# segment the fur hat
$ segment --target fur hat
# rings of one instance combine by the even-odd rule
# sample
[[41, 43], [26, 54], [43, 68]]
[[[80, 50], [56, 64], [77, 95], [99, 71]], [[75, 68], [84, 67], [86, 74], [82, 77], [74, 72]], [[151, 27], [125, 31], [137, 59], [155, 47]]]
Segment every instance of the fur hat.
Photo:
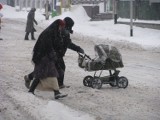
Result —
[[66, 28], [68, 29], [70, 33], [73, 33], [72, 26], [73, 28], [74, 22], [70, 17], [65, 17], [64, 20], [66, 24]]

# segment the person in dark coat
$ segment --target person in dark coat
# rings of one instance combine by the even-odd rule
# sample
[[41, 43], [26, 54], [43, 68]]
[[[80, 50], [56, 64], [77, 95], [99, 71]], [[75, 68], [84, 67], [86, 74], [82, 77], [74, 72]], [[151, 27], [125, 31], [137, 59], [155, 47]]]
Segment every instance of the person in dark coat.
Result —
[[[65, 63], [63, 57], [64, 57], [67, 50], [67, 48], [68, 48], [77, 52], [84, 53], [84, 51], [81, 47], [76, 45], [73, 43], [72, 42], [70, 38], [70, 32], [72, 35], [73, 31], [72, 28], [74, 24], [74, 22], [70, 17], [66, 17], [65, 19], [64, 17], [65, 25], [65, 30], [64, 28], [61, 34], [62, 36], [61, 42], [59, 39], [55, 39], [54, 41], [55, 45], [54, 43], [54, 49], [56, 53], [57, 59], [57, 60], [56, 64], [55, 64], [59, 75], [58, 80], [59, 87], [61, 88], [68, 87], [64, 85], [64, 79], [65, 67], [66, 69]], [[30, 84], [30, 82], [33, 78], [34, 76], [34, 72], [33, 72], [29, 74], [24, 76], [25, 82], [26, 87], [29, 88]]]
[[35, 40], [34, 33], [35, 31], [36, 33], [36, 29], [34, 27], [34, 23], [37, 25], [38, 24], [36, 20], [35, 19], [35, 14], [36, 8], [32, 8], [28, 14], [27, 19], [26, 28], [25, 33], [26, 31], [25, 38], [23, 39], [28, 40], [30, 39], [28, 37], [31, 32], [31, 39], [34, 40]]
[[58, 19], [58, 20], [55, 21], [47, 28], [41, 33], [33, 49], [33, 53], [32, 60], [35, 66], [34, 69], [34, 79], [29, 90], [29, 92], [33, 93], [34, 95], [34, 91], [41, 80], [43, 81], [48, 80], [48, 79], [53, 81], [54, 83], [52, 87], [53, 90], [55, 94], [55, 99], [56, 99], [68, 96], [66, 95], [64, 95], [59, 92], [59, 88], [57, 79], [59, 76], [59, 74], [56, 67], [57, 61], [58, 60], [57, 55], [55, 48], [55, 46], [61, 45], [60, 44], [62, 40], [62, 34], [61, 36], [62, 31], [64, 28], [65, 24], [63, 20]]
[[84, 53], [84, 50], [79, 46], [78, 46], [72, 42], [71, 37], [70, 39], [70, 34], [74, 34], [73, 33], [72, 27], [74, 26], [74, 21], [69, 17], [65, 17], [64, 20], [66, 24], [65, 27], [63, 37], [63, 43], [61, 44], [62, 46], [62, 48], [55, 48], [57, 52], [58, 58], [58, 62], [60, 66], [58, 67], [57, 68], [60, 75], [58, 78], [59, 87], [62, 88], [68, 87], [70, 86], [66, 86], [64, 85], [64, 81], [65, 67], [66, 69], [65, 63], [63, 57], [64, 57], [68, 47], [70, 49], [77, 52]]

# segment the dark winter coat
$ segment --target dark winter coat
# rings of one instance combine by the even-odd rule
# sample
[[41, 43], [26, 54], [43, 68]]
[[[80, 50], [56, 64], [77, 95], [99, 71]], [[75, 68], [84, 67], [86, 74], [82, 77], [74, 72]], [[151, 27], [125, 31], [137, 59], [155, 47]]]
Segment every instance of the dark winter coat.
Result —
[[28, 14], [27, 19], [26, 28], [25, 32], [35, 32], [36, 30], [34, 27], [34, 23], [37, 24], [37, 21], [35, 19], [35, 9], [31, 9], [29, 13]]
[[59, 76], [56, 68], [55, 65], [57, 58], [55, 50], [53, 44], [55, 40], [57, 41], [61, 41], [60, 38], [61, 40], [60, 34], [58, 30], [59, 26], [59, 20], [57, 20], [54, 22], [47, 28], [41, 33], [35, 45], [33, 50], [33, 54], [32, 61], [34, 62], [35, 66], [34, 72], [35, 74], [35, 78], [43, 79], [49, 77], [57, 77]]
[[63, 84], [64, 79], [65, 67], [66, 69], [65, 63], [63, 59], [63, 57], [65, 54], [67, 50], [67, 48], [68, 48], [75, 51], [79, 52], [83, 52], [83, 50], [78, 46], [73, 43], [72, 42], [70, 38], [70, 35], [68, 31], [67, 33], [69, 34], [64, 34], [62, 38], [64, 38], [61, 40], [63, 40], [60, 46], [58, 48], [58, 44], [57, 46], [55, 46], [56, 53], [58, 57], [57, 57], [58, 59], [56, 65], [57, 70], [59, 74], [58, 81], [59, 86], [63, 85], [64, 83]]
[[[63, 39], [62, 40], [60, 44], [61, 45], [55, 45], [55, 47], [54, 47], [56, 51], [58, 58], [61, 57], [63, 57], [65, 54], [67, 50], [67, 48], [68, 48], [77, 52], [81, 52], [82, 48], [81, 50], [80, 46], [75, 45], [77, 44], [72, 43], [71, 38], [70, 40], [70, 35], [67, 31], [67, 34], [63, 35], [62, 36]], [[57, 43], [57, 41], [54, 42]]]
[[[70, 38], [69, 32], [59, 32], [59, 20], [56, 20], [47, 28], [41, 33], [34, 47], [33, 51], [33, 55], [32, 60], [35, 64], [35, 72], [36, 78], [40, 78], [42, 79], [48, 77], [59, 77], [59, 74], [63, 73], [63, 72], [65, 69], [65, 65], [64, 62], [62, 67], [63, 57], [65, 55], [67, 48], [69, 48], [75, 51], [80, 51], [81, 49], [80, 47], [72, 43], [71, 39]], [[58, 73], [57, 71], [58, 69]], [[67, 33], [69, 34], [66, 34]]]
[[35, 64], [35, 70], [34, 68], [35, 78], [44, 79], [48, 77], [59, 77], [58, 71], [57, 71], [54, 60], [51, 60], [47, 55], [43, 57], [39, 63], [40, 64]]

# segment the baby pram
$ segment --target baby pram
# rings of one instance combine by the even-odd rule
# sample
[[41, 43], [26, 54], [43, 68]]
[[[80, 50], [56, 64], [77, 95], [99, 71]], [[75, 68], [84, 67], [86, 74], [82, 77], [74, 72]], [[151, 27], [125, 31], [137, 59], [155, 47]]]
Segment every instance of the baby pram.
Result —
[[[113, 46], [100, 44], [101, 45], [95, 45], [94, 50], [95, 48], [96, 58], [92, 59], [88, 56], [89, 55], [79, 53], [78, 63], [79, 67], [80, 67], [86, 70], [87, 71], [95, 71], [94, 75], [92, 76], [89, 75], [84, 78], [83, 81], [83, 85], [89, 87], [100, 89], [102, 86], [102, 84], [109, 84], [113, 87], [126, 88], [128, 85], [128, 80], [127, 78], [123, 76], [119, 77], [119, 76], [120, 71], [115, 69], [124, 67], [122, 60], [121, 54], [119, 52], [117, 48]], [[101, 75], [103, 70], [109, 70], [109, 75], [101, 77]], [[97, 77], [96, 72], [100, 70], [100, 73]], [[114, 72], [114, 73], [111, 72], [115, 71]]]

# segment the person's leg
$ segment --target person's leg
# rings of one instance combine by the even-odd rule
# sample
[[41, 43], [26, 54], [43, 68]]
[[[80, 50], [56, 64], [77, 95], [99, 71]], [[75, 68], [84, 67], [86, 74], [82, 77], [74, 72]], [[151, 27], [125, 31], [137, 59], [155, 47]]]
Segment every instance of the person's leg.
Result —
[[29, 40], [28, 35], [29, 37], [29, 32], [26, 32], [24, 40]]
[[[54, 93], [55, 99], [64, 98], [62, 97], [67, 97], [67, 94], [64, 94], [60, 93], [59, 88], [58, 82], [56, 77], [49, 77], [45, 79], [42, 80], [52, 81], [52, 84], [51, 81], [48, 87], [53, 89]], [[36, 88], [40, 82], [40, 79], [34, 79], [30, 88], [28, 92], [31, 92], [33, 95]]]
[[29, 90], [31, 80], [33, 80], [34, 76], [34, 72], [32, 72], [29, 74], [24, 76], [25, 84], [25, 85]]
[[31, 92], [33, 95], [36, 88], [39, 83], [40, 79], [35, 78], [32, 83], [30, 88], [28, 92]]
[[34, 40], [35, 40], [34, 33], [35, 32], [31, 32], [31, 39]]
[[28, 74], [28, 78], [31, 80], [33, 80], [34, 76], [34, 72], [30, 72], [32, 73]]
[[64, 78], [65, 68], [65, 64], [63, 58], [61, 58], [60, 60], [59, 58], [58, 65], [56, 66], [59, 74], [58, 81], [59, 86], [60, 88], [64, 88]]
[[62, 97], [67, 97], [67, 94], [63, 94], [59, 92], [59, 88], [58, 81], [56, 77], [51, 77], [51, 78], [53, 82], [53, 90], [54, 88], [53, 92], [54, 90], [54, 95], [55, 99], [64, 98]]
[[60, 88], [65, 85], [64, 84], [64, 82], [63, 84], [64, 80], [64, 71], [62, 69], [58, 69], [59, 78], [58, 76], [57, 80], [58, 78], [58, 84]]

